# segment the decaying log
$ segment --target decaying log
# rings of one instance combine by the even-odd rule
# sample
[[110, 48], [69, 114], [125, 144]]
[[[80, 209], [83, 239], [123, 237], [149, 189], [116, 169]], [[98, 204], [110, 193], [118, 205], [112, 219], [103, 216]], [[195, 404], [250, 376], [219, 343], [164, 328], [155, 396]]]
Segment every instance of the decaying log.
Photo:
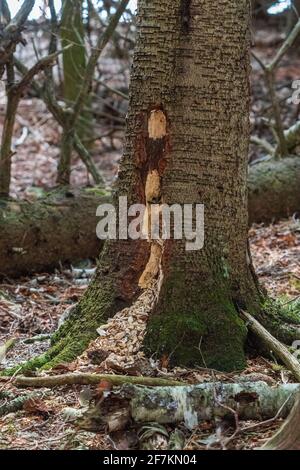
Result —
[[[194, 385], [178, 387], [161, 387], [153, 388], [130, 385], [124, 385], [120, 390], [110, 392], [101, 403], [90, 409], [82, 419], [80, 425], [86, 429], [95, 429], [99, 425], [107, 424], [118, 414], [126, 415], [126, 410], [129, 410], [128, 417], [137, 423], [152, 422], [167, 424], [183, 422], [190, 429], [197, 427], [200, 422], [218, 417], [234, 419], [232, 409], [236, 412], [240, 420], [260, 420], [273, 418], [282, 407], [281, 417], [286, 417], [292, 408], [296, 394], [300, 391], [300, 384], [288, 384], [271, 387], [264, 382], [232, 383], [211, 382]], [[107, 411], [112, 409], [112, 413]]]
[[273, 159], [256, 164], [250, 167], [248, 177], [248, 183], [249, 197], [248, 201], [250, 223], [269, 222], [293, 215], [300, 210], [300, 157], [289, 157], [284, 159], [278, 160]]
[[264, 445], [260, 450], [300, 450], [300, 394], [297, 394], [297, 398], [289, 416], [277, 433], [269, 440]]
[[58, 267], [60, 262], [69, 262], [89, 258], [98, 257], [103, 243], [96, 236], [96, 227], [99, 220], [96, 216], [96, 209], [99, 204], [107, 202], [108, 198], [106, 191], [72, 190], [50, 192], [47, 197], [33, 202], [9, 200], [0, 200], [0, 276], [8, 276], [13, 277], [32, 272], [38, 272]]

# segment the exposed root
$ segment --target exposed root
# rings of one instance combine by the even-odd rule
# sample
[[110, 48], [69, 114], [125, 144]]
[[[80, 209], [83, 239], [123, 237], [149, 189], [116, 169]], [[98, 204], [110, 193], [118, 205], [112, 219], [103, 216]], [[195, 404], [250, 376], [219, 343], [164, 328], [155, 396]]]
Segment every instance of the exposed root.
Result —
[[249, 328], [263, 343], [268, 349], [268, 350], [273, 352], [285, 365], [293, 374], [296, 379], [300, 382], [300, 364], [296, 357], [292, 355], [286, 347], [276, 339], [254, 318], [248, 313], [242, 310], [241, 314], [245, 321], [246, 320]]

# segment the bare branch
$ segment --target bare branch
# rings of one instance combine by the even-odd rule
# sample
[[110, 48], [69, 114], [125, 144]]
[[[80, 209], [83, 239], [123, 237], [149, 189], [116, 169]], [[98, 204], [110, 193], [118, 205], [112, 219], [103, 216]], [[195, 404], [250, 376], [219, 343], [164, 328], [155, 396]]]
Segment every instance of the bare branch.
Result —
[[250, 143], [254, 144], [261, 147], [262, 148], [270, 155], [273, 156], [275, 153], [275, 149], [267, 140], [258, 138], [259, 137], [253, 136], [250, 139]]
[[286, 53], [290, 47], [291, 47], [298, 36], [300, 32], [300, 21], [299, 19], [295, 26], [290, 33], [270, 64], [265, 67], [270, 71], [273, 71]]
[[81, 111], [90, 88], [94, 74], [95, 67], [100, 56], [105, 47], [108, 43], [112, 36], [117, 26], [122, 15], [126, 9], [126, 8], [130, 0], [121, 0], [120, 4], [116, 12], [109, 22], [109, 24], [102, 35], [100, 37], [95, 48], [92, 53], [87, 64], [83, 81], [82, 86], [74, 106], [74, 114], [72, 120], [72, 126], [76, 122]]

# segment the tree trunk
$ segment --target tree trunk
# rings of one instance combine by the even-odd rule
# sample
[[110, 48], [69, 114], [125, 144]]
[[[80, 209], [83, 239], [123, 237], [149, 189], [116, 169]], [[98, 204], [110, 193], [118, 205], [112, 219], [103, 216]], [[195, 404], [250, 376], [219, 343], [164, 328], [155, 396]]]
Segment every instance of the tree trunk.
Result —
[[90, 340], [96, 336], [96, 328], [116, 312], [133, 303], [142, 290], [156, 286], [158, 300], [149, 321], [144, 347], [148, 354], [167, 355], [173, 363], [191, 366], [200, 365], [226, 370], [242, 369], [245, 364], [244, 346], [248, 330], [239, 316], [239, 308], [259, 314], [261, 303], [265, 300], [260, 292], [251, 262], [247, 238], [248, 225], [247, 208], [247, 167], [249, 132], [249, 34], [250, 0], [223, 0], [214, 4], [209, 0], [152, 0], [140, 0], [138, 14], [138, 35], [131, 80], [131, 95], [127, 123], [125, 152], [121, 163], [116, 196], [128, 196], [128, 204], [140, 203], [193, 204], [205, 204], [205, 244], [202, 250], [186, 252], [186, 240], [165, 240], [162, 245], [155, 241], [118, 239], [107, 243], [101, 256], [96, 276], [80, 303], [54, 337], [52, 348], [45, 355], [30, 362], [26, 367], [51, 367], [59, 362], [71, 360], [86, 347]]
[[[247, 243], [247, 193], [246, 188], [249, 129], [249, 1], [224, 1], [221, 6], [208, 1], [174, 2], [170, 5], [166, 5], [173, 22], [174, 37], [164, 41], [166, 51], [159, 46], [164, 39], [166, 24], [159, 1], [151, 11], [142, 3], [140, 9], [143, 20], [138, 38], [139, 47], [136, 56], [136, 64], [139, 74], [149, 76], [149, 72], [141, 59], [147, 43], [151, 43], [152, 67], [147, 85], [147, 94], [144, 89], [140, 100], [148, 99], [148, 109], [155, 103], [161, 103], [168, 120], [167, 140], [162, 151], [167, 168], [161, 174], [163, 200], [169, 204], [203, 203], [205, 207], [205, 244], [203, 250], [186, 252], [184, 242], [170, 240], [165, 243], [162, 261], [162, 267], [164, 278], [158, 303], [149, 322], [144, 345], [149, 354], [155, 352], [160, 356], [164, 354], [170, 355], [172, 362], [187, 365], [203, 364], [225, 370], [240, 369], [245, 365], [244, 346], [246, 335], [246, 328], [238, 317], [237, 308], [242, 304], [252, 311], [259, 302], [259, 294], [251, 266]], [[159, 63], [166, 62], [165, 56], [169, 58], [165, 66], [163, 75], [157, 78], [162, 87], [157, 91], [156, 79], [160, 69]], [[148, 25], [156, 22], [161, 27], [150, 31]], [[145, 159], [152, 161], [151, 146]], [[137, 103], [137, 109], [141, 109], [141, 104]]]

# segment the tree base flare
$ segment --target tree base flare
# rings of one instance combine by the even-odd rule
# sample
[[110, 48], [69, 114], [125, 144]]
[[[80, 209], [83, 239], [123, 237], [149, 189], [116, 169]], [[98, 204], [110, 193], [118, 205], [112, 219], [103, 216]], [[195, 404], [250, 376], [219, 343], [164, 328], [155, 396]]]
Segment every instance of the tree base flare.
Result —
[[167, 357], [170, 363], [187, 367], [203, 366], [224, 371], [242, 370], [246, 367], [245, 346], [247, 334], [247, 328], [239, 316], [236, 307], [226, 294], [222, 292], [222, 288], [218, 286], [219, 292], [213, 294], [206, 289], [201, 290], [190, 287], [186, 294], [182, 293], [182, 288], [187, 283], [179, 276], [174, 276], [171, 282], [167, 281], [162, 287], [161, 296], [156, 309], [150, 317], [144, 342], [144, 348], [148, 356], [154, 354], [158, 357]]

